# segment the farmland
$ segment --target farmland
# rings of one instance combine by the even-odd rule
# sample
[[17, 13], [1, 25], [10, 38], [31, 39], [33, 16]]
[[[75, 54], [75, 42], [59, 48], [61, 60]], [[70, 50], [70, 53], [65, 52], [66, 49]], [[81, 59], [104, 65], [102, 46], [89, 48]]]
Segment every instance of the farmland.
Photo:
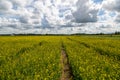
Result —
[[[93, 35], [86, 36], [88, 35], [84, 36], [80, 35], [82, 36], [0, 36], [0, 80], [64, 80], [71, 79], [65, 76], [70, 77], [74, 80], [92, 80], [90, 79], [97, 80], [119, 80], [120, 78], [120, 36], [112, 36], [112, 37], [108, 35], [102, 36], [91, 36]], [[70, 76], [66, 75], [70, 72], [72, 75]], [[65, 69], [66, 65], [66, 63], [68, 68], [70, 69]], [[63, 72], [67, 70], [69, 71], [67, 72]], [[65, 57], [62, 56], [65, 54]]]

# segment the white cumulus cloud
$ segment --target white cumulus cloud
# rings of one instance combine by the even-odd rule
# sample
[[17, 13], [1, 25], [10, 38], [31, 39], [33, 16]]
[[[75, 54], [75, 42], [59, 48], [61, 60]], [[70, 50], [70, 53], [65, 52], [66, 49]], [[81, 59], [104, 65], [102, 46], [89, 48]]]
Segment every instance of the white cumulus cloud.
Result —
[[[104, 0], [104, 1], [99, 3], [99, 4], [94, 2], [94, 0], [23, 0], [0, 0], [0, 34], [13, 33], [56, 33], [69, 33], [67, 34], [74, 33], [87, 33], [108, 32], [112, 32], [116, 30], [120, 31], [119, 27], [120, 17], [120, 4], [119, 6], [120, 1], [118, 0]], [[114, 28], [113, 25], [114, 21], [119, 22], [114, 24], [116, 24]], [[99, 15], [103, 12], [99, 10], [103, 10], [105, 14]], [[108, 31], [107, 30], [107, 29], [111, 29]], [[108, 23], [113, 23], [111, 24]]]

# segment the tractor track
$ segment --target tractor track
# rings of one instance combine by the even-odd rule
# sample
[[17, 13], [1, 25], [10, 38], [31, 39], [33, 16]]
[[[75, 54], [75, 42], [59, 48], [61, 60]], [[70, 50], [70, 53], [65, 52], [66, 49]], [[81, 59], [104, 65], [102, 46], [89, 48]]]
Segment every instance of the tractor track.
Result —
[[102, 50], [102, 49], [88, 44], [84, 42], [82, 42], [69, 38], [67, 38], [68, 40], [76, 42], [86, 47], [86, 48], [90, 48], [94, 50], [101, 55], [103, 55], [109, 57], [109, 58], [113, 56], [116, 60], [120, 60], [120, 55], [109, 55], [112, 54], [111, 52]]
[[59, 80], [73, 80], [73, 75], [72, 70], [69, 63], [68, 55], [67, 54], [64, 46], [62, 42], [61, 53], [61, 60], [62, 68], [62, 72], [61, 79]]

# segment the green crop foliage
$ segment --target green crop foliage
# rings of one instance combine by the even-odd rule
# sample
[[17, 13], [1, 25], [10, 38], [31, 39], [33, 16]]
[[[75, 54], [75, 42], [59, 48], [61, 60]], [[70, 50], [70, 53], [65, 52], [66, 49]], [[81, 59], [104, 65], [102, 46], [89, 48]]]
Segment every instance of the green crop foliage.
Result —
[[60, 80], [62, 73], [61, 55], [61, 51], [62, 45], [64, 46], [73, 75], [74, 80], [119, 80], [120, 78], [120, 36], [112, 36], [112, 37], [107, 35], [101, 36], [84, 36], [80, 35], [82, 36], [0, 36], [0, 80]]
[[60, 57], [60, 41], [52, 42], [52, 39], [55, 39], [51, 37], [51, 39], [50, 41], [48, 37], [44, 37], [42, 40], [43, 37], [1, 37], [0, 46], [0, 80], [34, 80], [55, 80], [59, 79], [61, 74]]
[[[110, 39], [104, 39], [101, 36], [102, 42], [99, 37], [99, 39], [95, 37], [80, 37], [76, 36], [78, 37], [67, 37], [66, 40], [64, 38], [64, 43], [66, 46], [66, 50], [69, 57], [69, 61], [71, 65], [75, 80], [106, 80], [119, 80], [120, 78], [120, 64], [119, 59], [116, 59], [116, 57], [118, 58], [120, 56], [119, 51], [120, 46], [117, 46], [117, 43], [119, 43], [119, 40], [114, 41]], [[115, 47], [109, 47], [110, 45]], [[115, 43], [110, 43], [113, 42]], [[108, 40], [108, 42], [106, 41]], [[98, 51], [99, 50], [101, 51]]]

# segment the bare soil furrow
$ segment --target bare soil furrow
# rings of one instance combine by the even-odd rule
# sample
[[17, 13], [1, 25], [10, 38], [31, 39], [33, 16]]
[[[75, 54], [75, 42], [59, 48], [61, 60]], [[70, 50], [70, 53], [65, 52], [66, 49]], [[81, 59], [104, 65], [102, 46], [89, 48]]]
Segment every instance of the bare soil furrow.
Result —
[[62, 68], [62, 72], [61, 79], [59, 80], [73, 80], [73, 76], [72, 71], [70, 66], [68, 57], [65, 50], [65, 48], [62, 44], [61, 55], [61, 60]]

